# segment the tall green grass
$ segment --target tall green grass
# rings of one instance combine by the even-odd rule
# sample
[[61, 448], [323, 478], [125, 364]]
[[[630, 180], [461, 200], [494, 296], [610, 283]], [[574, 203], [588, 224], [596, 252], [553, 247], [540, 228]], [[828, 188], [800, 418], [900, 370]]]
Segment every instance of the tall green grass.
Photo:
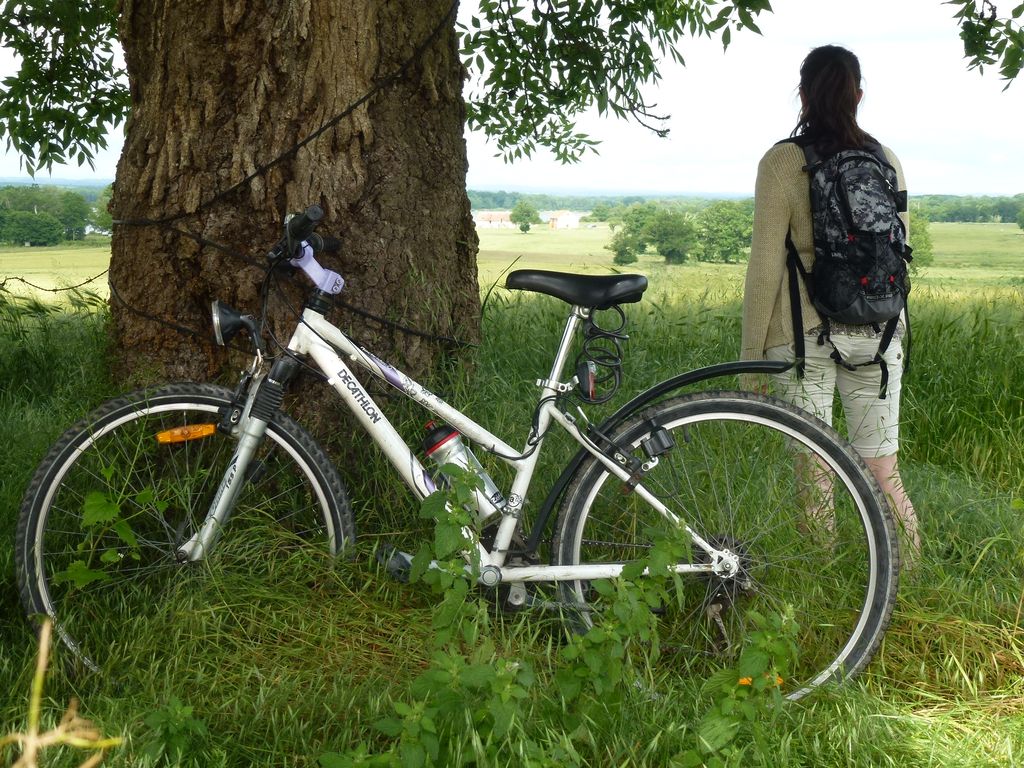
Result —
[[[1007, 766], [1024, 756], [1024, 511], [1015, 503], [1024, 488], [1024, 426], [1019, 379], [1024, 322], [1019, 296], [950, 293], [915, 288], [913, 363], [905, 385], [902, 471], [923, 523], [924, 551], [920, 566], [906, 578], [882, 651], [857, 683], [784, 708], [756, 742], [747, 743], [735, 764], [805, 766]], [[374, 565], [372, 548], [382, 537], [412, 542], [423, 529], [411, 497], [395, 484], [375, 449], [359, 448], [360, 472], [348, 468], [362, 541], [351, 558], [335, 565], [301, 552], [269, 574], [257, 563], [250, 572], [214, 573], [182, 583], [179, 598], [121, 633], [136, 661], [106, 677], [69, 677], [57, 669], [48, 689], [55, 717], [71, 695], [82, 699], [84, 712], [108, 734], [123, 734], [128, 741], [104, 765], [151, 765], [143, 754], [160, 736], [143, 719], [175, 698], [188, 704], [208, 729], [191, 740], [185, 764], [206, 766], [315, 765], [319, 755], [364, 745], [381, 752], [389, 740], [373, 725], [407, 697], [410, 681], [426, 666], [431, 645], [431, 596], [422, 589], [392, 582]], [[12, 542], [19, 498], [36, 463], [62, 428], [116, 389], [105, 364], [104, 312], [89, 306], [66, 312], [9, 300], [0, 306], [0, 541]], [[613, 713], [560, 711], [551, 695], [537, 688], [521, 706], [525, 717], [507, 736], [497, 765], [528, 765], [527, 744], [540, 743], [564, 765], [667, 766], [692, 741], [692, 728], [708, 705], [699, 681], [682, 680], [655, 696], [630, 694]], [[563, 307], [554, 300], [499, 291], [493, 292], [484, 316], [484, 342], [464, 374], [441, 375], [426, 383], [513, 444], [522, 445], [532, 411], [533, 381], [547, 375], [546, 361], [559, 336]], [[626, 347], [626, 380], [617, 402], [675, 372], [737, 357], [740, 297], [735, 279], [722, 284], [703, 279], [698, 266], [670, 270], [650, 264], [652, 287], [645, 302], [628, 308], [630, 340]], [[11, 547], [0, 546], [0, 730], [22, 728], [34, 647], [15, 594]], [[548, 615], [496, 616], [495, 653], [508, 658], [530, 657], [542, 672], [552, 665], [559, 631]], [[386, 399], [413, 445], [423, 416]], [[336, 457], [353, 456], [350, 426], [345, 422], [326, 439]], [[553, 444], [537, 489], [552, 479], [570, 447]], [[534, 510], [543, 497], [540, 489], [528, 502]], [[73, 764], [67, 754], [52, 764]]]
[[50, 304], [0, 291], [0, 575], [0, 722], [11, 722], [11, 706], [27, 694], [33, 648], [33, 636], [25, 621], [14, 583], [13, 538], [20, 500], [30, 475], [50, 445], [69, 424], [81, 418], [95, 404], [114, 393], [115, 386], [106, 364], [106, 313], [101, 301], [92, 294], [72, 293], [62, 305]]
[[1000, 290], [984, 289], [968, 292], [923, 286], [913, 296], [911, 368], [904, 397], [907, 456], [913, 461], [949, 467], [963, 467], [972, 477], [983, 478], [1016, 495], [1024, 494], [1020, 457], [1024, 455], [1024, 388], [1020, 372], [1024, 371], [1024, 288]]

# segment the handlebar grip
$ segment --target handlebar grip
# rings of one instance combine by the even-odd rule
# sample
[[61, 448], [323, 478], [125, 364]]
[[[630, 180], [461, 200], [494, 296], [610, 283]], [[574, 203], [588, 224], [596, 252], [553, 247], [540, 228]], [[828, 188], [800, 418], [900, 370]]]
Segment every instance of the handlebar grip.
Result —
[[306, 240], [312, 248], [315, 253], [326, 252], [331, 253], [335, 253], [339, 251], [341, 246], [341, 241], [337, 238], [330, 236], [324, 236], [313, 233]]
[[302, 213], [289, 220], [286, 226], [286, 230], [289, 237], [294, 241], [306, 240], [310, 236], [317, 225], [324, 215], [323, 209], [316, 205], [311, 205]]

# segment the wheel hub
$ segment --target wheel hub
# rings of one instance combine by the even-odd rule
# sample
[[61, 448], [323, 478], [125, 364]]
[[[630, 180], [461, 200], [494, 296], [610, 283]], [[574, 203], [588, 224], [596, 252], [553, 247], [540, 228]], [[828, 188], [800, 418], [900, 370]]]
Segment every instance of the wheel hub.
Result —
[[734, 602], [736, 597], [753, 593], [753, 582], [750, 575], [752, 563], [747, 546], [736, 538], [723, 534], [718, 534], [707, 538], [708, 543], [715, 549], [709, 553], [698, 547], [694, 546], [694, 562], [698, 564], [710, 564], [713, 570], [701, 577], [711, 585], [711, 602], [722, 602], [724, 607]]

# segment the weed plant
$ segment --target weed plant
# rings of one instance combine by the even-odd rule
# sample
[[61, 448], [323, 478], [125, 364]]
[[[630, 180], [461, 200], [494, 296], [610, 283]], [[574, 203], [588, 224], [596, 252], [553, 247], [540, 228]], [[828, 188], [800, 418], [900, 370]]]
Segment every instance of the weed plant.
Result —
[[[905, 381], [902, 472], [923, 524], [922, 562], [904, 580], [891, 627], [874, 662], [855, 683], [780, 708], [758, 726], [744, 725], [722, 764], [764, 766], [1008, 766], [1024, 761], [1024, 508], [1024, 444], [1020, 378], [1024, 319], [1019, 295], [955, 294], [915, 287], [912, 367]], [[410, 496], [396, 485], [375, 449], [360, 452], [363, 471], [351, 477], [360, 541], [351, 557], [332, 564], [313, 552], [299, 552], [270, 570], [256, 562], [249, 571], [202, 573], [179, 584], [174, 596], [144, 619], [117, 630], [131, 656], [108, 676], [72, 676], [63, 671], [59, 647], [44, 704], [43, 728], [51, 726], [73, 695], [100, 731], [126, 739], [103, 765], [315, 766], [323, 755], [347, 756], [353, 766], [387, 753], [400, 737], [381, 721], [407, 720], [395, 704], [415, 707], [414, 682], [432, 667], [437, 599], [423, 586], [395, 583], [376, 565], [373, 552], [383, 539], [411, 542], [430, 531]], [[36, 464], [60, 431], [117, 389], [106, 367], [104, 311], [89, 304], [62, 309], [0, 297], [0, 539], [11, 543], [21, 494]], [[516, 681], [517, 719], [496, 733], [465, 719], [466, 743], [437, 754], [436, 764], [682, 766], [698, 727], [723, 699], [698, 680], [676, 679], [653, 695], [623, 695], [612, 707], [575, 709], [564, 705], [557, 687]], [[498, 290], [491, 295], [484, 317], [484, 342], [465, 375], [447, 373], [426, 383], [515, 445], [525, 440], [535, 388], [560, 332], [562, 306], [552, 299], [527, 297]], [[616, 404], [675, 372], [737, 357], [740, 301], [736, 288], [660, 291], [654, 275], [649, 299], [628, 309], [630, 341], [626, 344], [626, 378]], [[35, 647], [16, 595], [11, 545], [0, 547], [0, 735], [24, 729]], [[545, 676], [558, 668], [565, 641], [554, 616], [491, 611], [488, 658], [506, 666], [522, 659]], [[424, 417], [411, 408], [385, 402], [414, 445]], [[572, 449], [552, 443], [537, 488], [552, 480]], [[346, 455], [345, 426], [325, 438], [335, 456]], [[72, 754], [55, 753], [45, 765], [77, 765]], [[474, 732], [491, 745], [481, 752], [471, 739]], [[502, 467], [478, 454], [501, 481]], [[615, 405], [593, 409], [597, 418]], [[536, 510], [541, 490], [527, 504]]]

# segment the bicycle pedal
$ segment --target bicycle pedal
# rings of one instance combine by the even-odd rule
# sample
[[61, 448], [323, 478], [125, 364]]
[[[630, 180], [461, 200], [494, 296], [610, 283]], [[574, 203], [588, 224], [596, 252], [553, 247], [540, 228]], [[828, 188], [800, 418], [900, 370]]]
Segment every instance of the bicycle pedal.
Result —
[[413, 556], [408, 553], [398, 550], [394, 545], [385, 544], [377, 549], [376, 558], [379, 564], [384, 567], [390, 577], [402, 583], [408, 583], [411, 571]]

